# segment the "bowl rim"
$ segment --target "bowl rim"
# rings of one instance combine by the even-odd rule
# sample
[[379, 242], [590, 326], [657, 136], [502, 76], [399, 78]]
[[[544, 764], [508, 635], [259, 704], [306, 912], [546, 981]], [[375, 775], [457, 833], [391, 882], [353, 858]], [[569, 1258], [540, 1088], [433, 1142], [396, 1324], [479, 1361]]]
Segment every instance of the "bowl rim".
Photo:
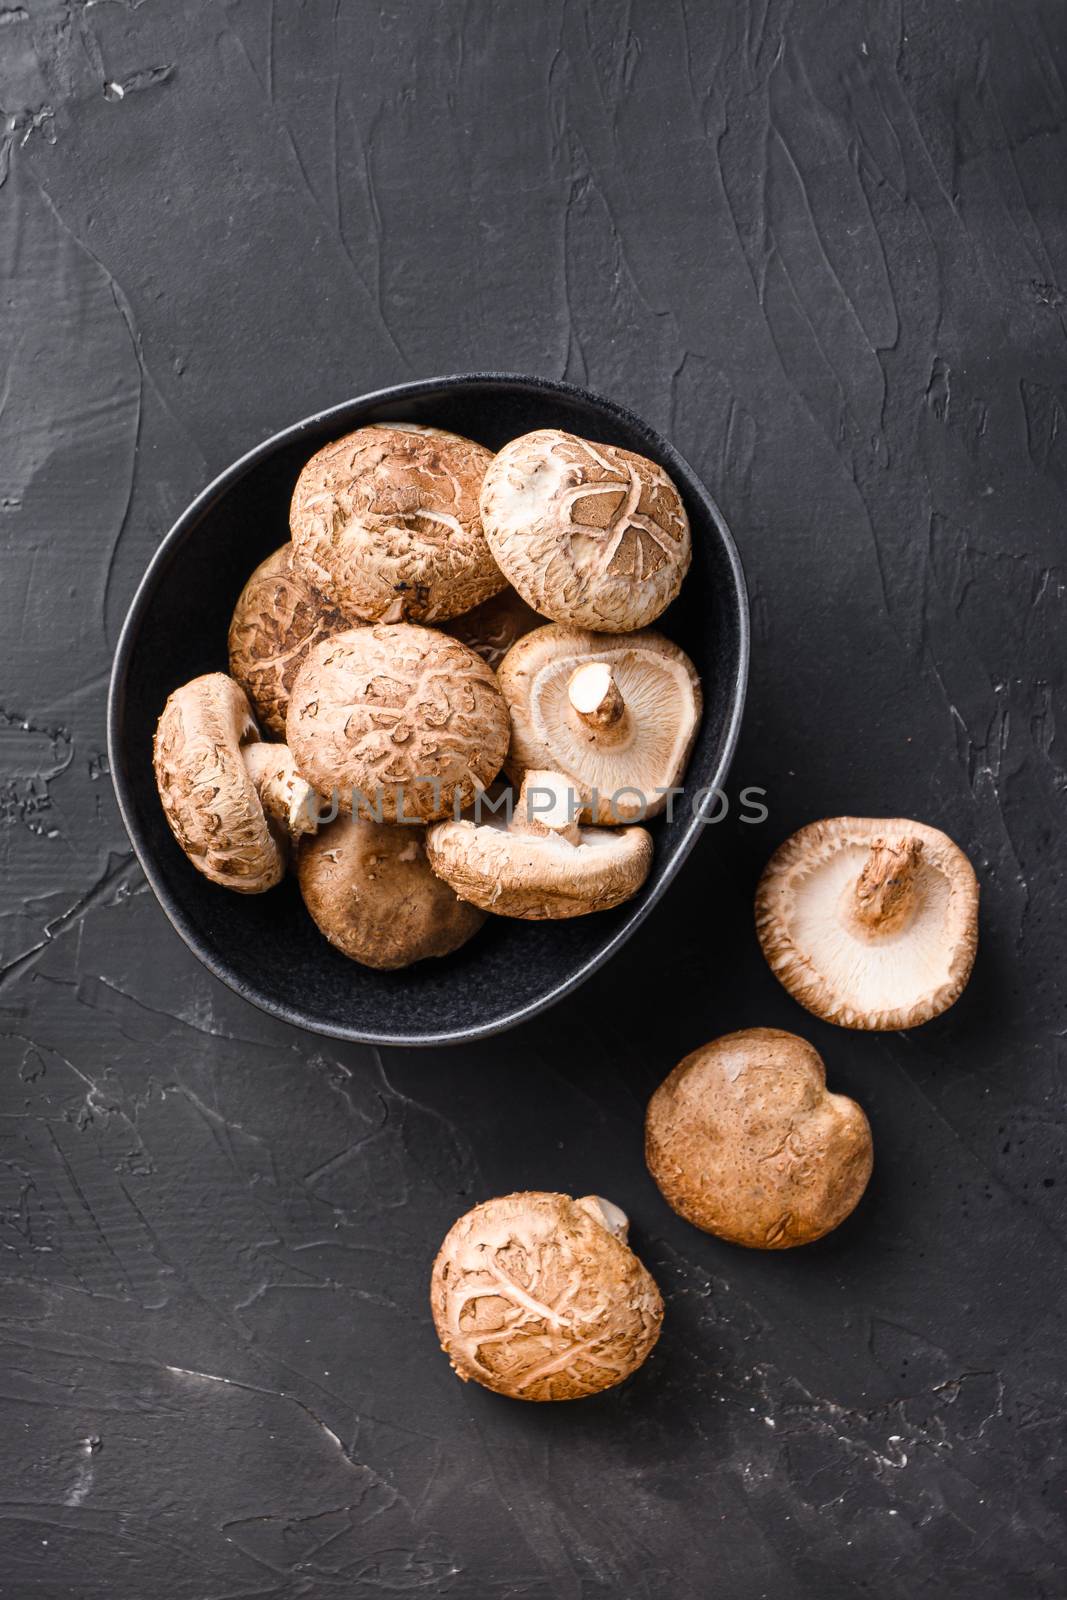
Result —
[[[469, 1042], [498, 1034], [533, 1018], [570, 994], [610, 960], [660, 902], [694, 846], [736, 751], [746, 698], [750, 657], [750, 619], [747, 587], [739, 553], [719, 505], [685, 457], [648, 422], [618, 402], [578, 385], [540, 376], [487, 370], [418, 379], [361, 393], [304, 417], [263, 439], [224, 468], [182, 510], [162, 540], [141, 577], [126, 613], [114, 652], [107, 702], [107, 748], [112, 785], [120, 816], [146, 880], [176, 933], [213, 976], [257, 1009], [313, 1034], [359, 1044], [397, 1048], [423, 1048]], [[119, 755], [130, 661], [145, 611], [178, 546], [198, 518], [254, 465], [280, 447], [358, 408], [431, 397], [474, 385], [569, 397], [600, 411], [651, 441], [664, 463], [709, 510], [727, 562], [733, 588], [730, 600], [738, 622], [738, 649], [720, 758], [706, 788], [706, 798], [696, 807], [657, 884], [593, 956], [537, 998], [482, 1024], [407, 1035], [372, 1033], [318, 1019], [253, 987], [218, 959], [208, 943], [192, 928], [154, 865], [152, 853], [137, 820], [127, 776]]]

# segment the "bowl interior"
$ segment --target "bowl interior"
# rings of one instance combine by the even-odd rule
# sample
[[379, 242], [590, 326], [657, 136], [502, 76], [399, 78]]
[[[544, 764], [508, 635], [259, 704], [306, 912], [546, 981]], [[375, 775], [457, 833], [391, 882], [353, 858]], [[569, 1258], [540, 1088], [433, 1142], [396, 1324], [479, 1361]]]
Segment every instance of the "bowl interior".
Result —
[[[151, 885], [182, 937], [215, 974], [255, 1004], [311, 1030], [363, 1041], [394, 1044], [464, 1039], [506, 1027], [553, 1002], [601, 963], [646, 914], [698, 835], [694, 806], [699, 791], [722, 784], [735, 742], [747, 673], [747, 608], [737, 555], [715, 504], [682, 460], [658, 435], [622, 409], [574, 389], [536, 380], [487, 376], [437, 380], [367, 396], [295, 425], [234, 464], [188, 508], [160, 548], [135, 598], [116, 654], [109, 720], [111, 767], [126, 826]], [[292, 878], [264, 896], [239, 896], [211, 884], [192, 868], [170, 834], [156, 793], [151, 762], [153, 730], [169, 692], [198, 674], [227, 668], [226, 638], [234, 603], [253, 567], [288, 538], [288, 507], [295, 478], [309, 455], [334, 437], [374, 419], [423, 421], [467, 435], [494, 449], [520, 433], [555, 426], [659, 459], [677, 481], [692, 523], [693, 565], [679, 599], [656, 625], [690, 654], [703, 681], [706, 709], [674, 820], [654, 819], [655, 861], [641, 895], [612, 912], [562, 922], [524, 923], [494, 918], [462, 951], [397, 973], [378, 973], [349, 962], [323, 939], [306, 913]]]

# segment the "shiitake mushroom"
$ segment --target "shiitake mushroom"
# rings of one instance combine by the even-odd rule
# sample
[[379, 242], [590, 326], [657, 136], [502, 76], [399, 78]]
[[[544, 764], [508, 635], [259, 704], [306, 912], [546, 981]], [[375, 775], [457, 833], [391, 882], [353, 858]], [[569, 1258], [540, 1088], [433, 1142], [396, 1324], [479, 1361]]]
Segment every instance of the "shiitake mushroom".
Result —
[[626, 1243], [628, 1220], [618, 1207], [593, 1195], [578, 1199], [552, 1192], [521, 1192], [489, 1200], [468, 1211], [450, 1228], [435, 1259], [431, 1280], [431, 1309], [438, 1337], [457, 1375], [503, 1395], [527, 1401], [556, 1401], [583, 1398], [622, 1383], [646, 1360], [659, 1336], [664, 1306], [654, 1279]]
[[719, 1037], [683, 1058], [654, 1093], [646, 1112], [646, 1161], [668, 1205], [697, 1227], [731, 1242], [759, 1249], [782, 1249], [813, 1242], [838, 1226], [855, 1208], [867, 1185], [873, 1166], [873, 1143], [866, 1115], [853, 1099], [828, 1091], [823, 1060], [807, 1041], [783, 1030], [755, 1027]]

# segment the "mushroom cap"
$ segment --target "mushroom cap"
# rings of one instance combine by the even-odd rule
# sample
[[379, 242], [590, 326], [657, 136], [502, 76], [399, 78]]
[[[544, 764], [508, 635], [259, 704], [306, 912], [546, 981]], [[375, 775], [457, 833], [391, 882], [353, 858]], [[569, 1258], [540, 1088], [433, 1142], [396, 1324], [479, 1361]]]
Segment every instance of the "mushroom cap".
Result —
[[516, 641], [543, 623], [544, 619], [538, 616], [509, 584], [497, 594], [471, 610], [442, 624], [442, 631], [464, 643], [482, 657], [495, 671]]
[[494, 914], [526, 920], [564, 919], [613, 908], [631, 897], [643, 884], [651, 865], [653, 849], [651, 837], [642, 827], [577, 829], [577, 843], [546, 829], [536, 832], [509, 825], [501, 814], [477, 822], [469, 819], [441, 821], [427, 831], [427, 852], [433, 871], [448, 882], [460, 897]]
[[781, 1249], [812, 1242], [838, 1226], [856, 1206], [868, 1183], [874, 1159], [869, 1121], [855, 1100], [826, 1091], [823, 1060], [807, 1041], [778, 1029], [754, 1028], [722, 1036], [683, 1058], [652, 1096], [646, 1115], [646, 1162], [667, 1203], [690, 1223], [731, 1242], [760, 1249]]
[[485, 923], [484, 913], [462, 901], [431, 870], [426, 856], [423, 829], [412, 825], [378, 823], [351, 817], [339, 817], [301, 845], [297, 861], [300, 889], [309, 913], [324, 936], [348, 957], [368, 967], [391, 971], [427, 958], [447, 955], [465, 943]]
[[[512, 734], [505, 766], [511, 781], [519, 783], [528, 768], [552, 768], [568, 776], [584, 799], [581, 821], [610, 825], [652, 817], [663, 810], [668, 796], [655, 792], [676, 787], [684, 774], [702, 713], [702, 691], [696, 670], [681, 648], [651, 630], [615, 636], [550, 624], [526, 635], [514, 645], [499, 668], [499, 682], [511, 714]], [[577, 711], [568, 693], [573, 675], [590, 662], [606, 663], [625, 710], [613, 726], [600, 730]]]
[[155, 732], [153, 757], [156, 780], [165, 815], [176, 840], [196, 868], [211, 881], [243, 893], [260, 893], [279, 883], [285, 871], [285, 849], [271, 829], [254, 782], [242, 756], [242, 747], [258, 740], [258, 730], [244, 691], [224, 673], [209, 673], [193, 680], [169, 695]]
[[[765, 957], [781, 983], [800, 1004], [825, 1020], [855, 1029], [894, 1030], [916, 1026], [940, 1014], [958, 999], [970, 975], [977, 947], [979, 886], [966, 855], [941, 831], [912, 820], [841, 817], [811, 823], [786, 840], [772, 856], [759, 882], [755, 905], [757, 931]], [[909, 902], [887, 915], [881, 928], [864, 925], [853, 912], [857, 884], [874, 850], [888, 855], [898, 848], [911, 854]], [[885, 880], [892, 893], [895, 879]]]
[[338, 609], [327, 603], [293, 564], [293, 547], [290, 542], [271, 554], [255, 569], [238, 599], [230, 625], [228, 642], [230, 674], [248, 695], [260, 725], [280, 739], [285, 738], [285, 721], [290, 689], [311, 645], [351, 625]]
[[481, 494], [482, 523], [493, 555], [511, 583], [537, 612], [556, 621], [609, 633], [632, 631], [652, 623], [677, 595], [692, 557], [688, 519], [678, 491], [666, 472], [652, 461], [620, 447], [598, 444], [559, 430], [542, 429], [512, 440], [495, 456], [486, 471]]
[[659, 1335], [664, 1305], [654, 1280], [633, 1252], [597, 1215], [596, 1205], [555, 1193], [525, 1192], [494, 1199], [475, 1206], [451, 1227], [434, 1262], [431, 1284], [431, 1308], [438, 1337], [458, 1376], [510, 1397], [533, 1401], [577, 1399], [620, 1384], [647, 1358]]
[[366, 799], [356, 805], [362, 814], [376, 814], [376, 798], [381, 799], [380, 821], [423, 820], [458, 814], [500, 771], [509, 738], [508, 712], [492, 669], [468, 647], [436, 630], [405, 624], [354, 628], [313, 645], [292, 689], [287, 719], [288, 742], [301, 773], [324, 795], [337, 794], [341, 811], [351, 811], [353, 788]]
[[505, 578], [496, 566], [483, 533], [479, 509], [479, 490], [492, 453], [475, 442], [443, 430], [408, 425], [378, 424], [359, 429], [321, 449], [302, 469], [294, 491], [289, 519], [297, 563], [310, 581], [353, 621], [437, 621], [468, 610], [504, 587]]

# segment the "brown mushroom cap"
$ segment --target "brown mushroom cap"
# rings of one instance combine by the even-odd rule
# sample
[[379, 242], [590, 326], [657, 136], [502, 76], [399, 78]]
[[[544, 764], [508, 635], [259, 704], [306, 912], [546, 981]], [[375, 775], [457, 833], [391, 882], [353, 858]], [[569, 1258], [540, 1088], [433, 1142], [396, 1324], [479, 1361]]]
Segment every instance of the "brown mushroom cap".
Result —
[[653, 1094], [646, 1115], [646, 1163], [670, 1207], [697, 1227], [734, 1243], [760, 1249], [781, 1249], [812, 1242], [838, 1226], [856, 1206], [868, 1183], [874, 1159], [869, 1121], [855, 1100], [826, 1091], [823, 1060], [810, 1043], [777, 1029], [754, 1028], [722, 1036], [685, 1057]]
[[840, 817], [809, 824], [776, 850], [762, 875], [756, 897], [756, 925], [763, 952], [777, 978], [800, 1004], [824, 1019], [853, 1029], [902, 1030], [932, 1019], [955, 1002], [969, 979], [977, 947], [979, 890], [973, 867], [960, 849], [941, 831], [912, 820]]
[[285, 838], [314, 830], [314, 793], [297, 772], [286, 746], [262, 743], [244, 691], [223, 673], [211, 673], [193, 680], [169, 696], [155, 732], [153, 756], [157, 785], [166, 817], [176, 840], [197, 869], [214, 882], [243, 893], [260, 893], [274, 886], [284, 874], [286, 861]]
[[348, 620], [319, 594], [292, 563], [293, 545], [287, 544], [271, 554], [255, 570], [240, 594], [230, 626], [228, 639], [230, 674], [248, 695], [261, 726], [280, 739], [285, 738], [285, 720], [291, 686], [312, 644], [352, 625]]
[[477, 790], [492, 781], [502, 765], [509, 734], [508, 713], [492, 670], [472, 650], [438, 631], [404, 623], [352, 629], [314, 645], [292, 688], [287, 719], [288, 742], [300, 771], [323, 795], [337, 796], [341, 811], [350, 812], [355, 789], [359, 813], [384, 821], [425, 820], [453, 815], [471, 804]]
[[431, 1285], [431, 1309], [440, 1342], [458, 1376], [506, 1396], [533, 1401], [577, 1399], [618, 1385], [644, 1362], [658, 1338], [663, 1316], [663, 1301], [651, 1275], [612, 1227], [611, 1215], [594, 1196], [577, 1201], [559, 1193], [525, 1192], [494, 1199], [472, 1208], [451, 1227], [434, 1262]]
[[505, 765], [512, 782], [520, 783], [527, 768], [556, 769], [570, 778], [583, 797], [582, 821], [610, 825], [652, 817], [665, 808], [668, 791], [681, 783], [700, 721], [703, 701], [699, 679], [686, 653], [659, 634], [649, 631], [614, 636], [549, 624], [525, 636], [508, 653], [499, 670], [500, 686], [509, 707], [513, 732]]
[[510, 824], [504, 812], [480, 818], [443, 821], [427, 830], [427, 852], [433, 871], [448, 882], [460, 897], [496, 914], [526, 920], [564, 919], [613, 908], [631, 897], [642, 885], [652, 864], [652, 837], [642, 828], [579, 828], [574, 821], [581, 799], [561, 774], [529, 770]]
[[349, 958], [378, 970], [395, 970], [429, 957], [445, 956], [464, 944], [484, 924], [485, 914], [461, 900], [429, 869], [422, 827], [381, 823], [341, 816], [301, 844], [297, 862], [300, 889], [308, 910], [322, 934]]
[[496, 671], [509, 649], [522, 637], [544, 622], [509, 584], [496, 595], [469, 611], [442, 624], [442, 631], [458, 639], [482, 657]]
[[481, 482], [492, 453], [472, 441], [439, 429], [393, 424], [377, 424], [357, 430], [323, 448], [304, 466], [295, 488], [289, 517], [297, 564], [313, 584], [353, 621], [437, 621], [468, 610], [501, 589], [506, 581], [494, 562], [482, 530], [479, 508]]
[[559, 622], [608, 633], [632, 631], [652, 623], [677, 595], [691, 560], [689, 521], [676, 487], [663, 469], [650, 460], [616, 446], [597, 444], [560, 430], [544, 429], [511, 440], [487, 467], [481, 494], [482, 523], [493, 555], [511, 583], [537, 612]]

